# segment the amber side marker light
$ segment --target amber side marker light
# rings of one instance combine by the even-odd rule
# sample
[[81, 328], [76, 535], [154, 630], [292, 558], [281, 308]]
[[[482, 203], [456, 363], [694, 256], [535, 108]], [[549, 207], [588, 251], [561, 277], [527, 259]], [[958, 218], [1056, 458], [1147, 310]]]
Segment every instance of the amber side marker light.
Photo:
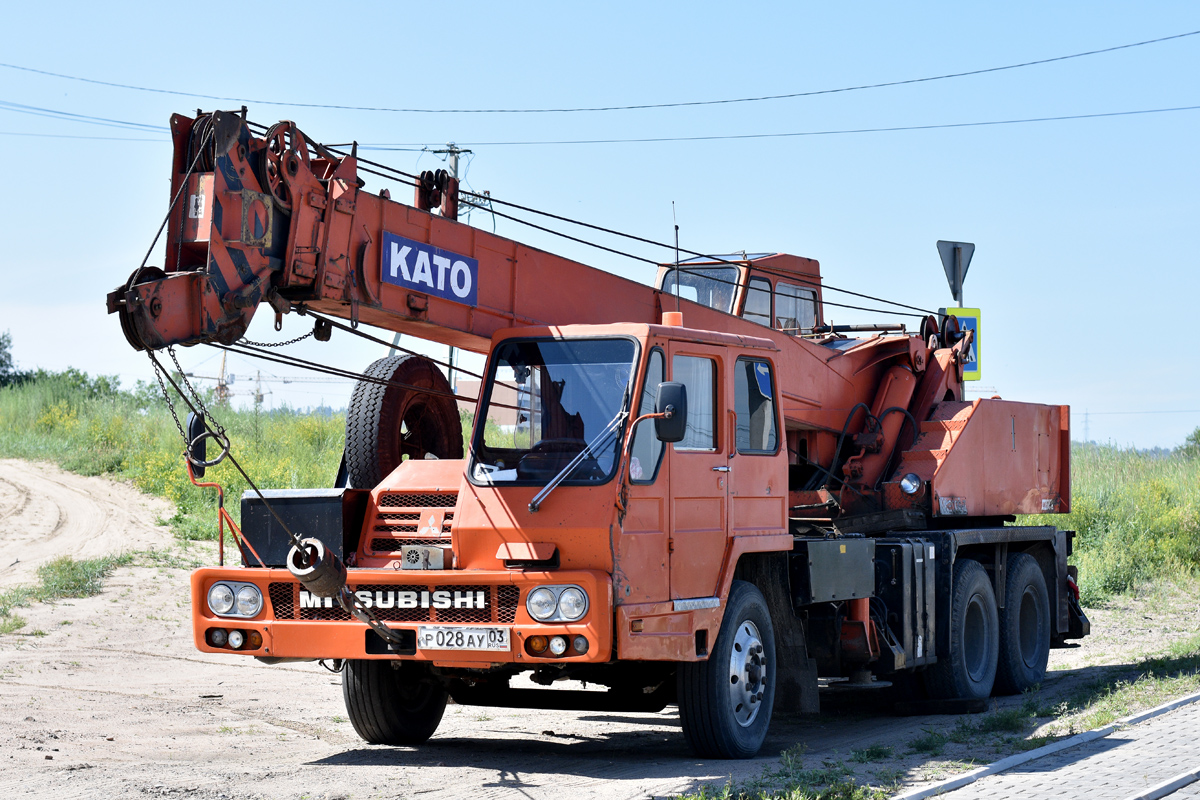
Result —
[[526, 649], [532, 654], [540, 654], [545, 652], [549, 645], [548, 637], [541, 635], [529, 637], [526, 642]]

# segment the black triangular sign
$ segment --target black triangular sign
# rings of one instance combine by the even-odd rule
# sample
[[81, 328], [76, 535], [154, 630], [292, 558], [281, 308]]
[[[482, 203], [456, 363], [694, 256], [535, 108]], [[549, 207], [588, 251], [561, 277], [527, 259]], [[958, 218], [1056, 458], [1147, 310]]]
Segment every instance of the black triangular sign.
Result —
[[976, 246], [972, 243], [938, 240], [937, 247], [953, 297], [958, 298], [961, 293], [962, 284], [957, 282], [955, 271], [955, 249], [962, 247], [962, 275], [960, 279], [964, 280]]

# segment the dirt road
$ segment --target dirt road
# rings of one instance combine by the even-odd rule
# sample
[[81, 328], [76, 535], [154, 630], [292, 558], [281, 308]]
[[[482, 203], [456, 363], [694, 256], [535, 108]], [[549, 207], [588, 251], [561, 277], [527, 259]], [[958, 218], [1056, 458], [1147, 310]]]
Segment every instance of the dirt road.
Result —
[[[526, 711], [450, 706], [435, 739], [417, 749], [366, 746], [345, 719], [339, 677], [314, 664], [266, 666], [248, 659], [208, 656], [195, 651], [190, 638], [186, 569], [142, 566], [118, 569], [99, 596], [20, 610], [29, 623], [18, 634], [0, 637], [0, 796], [72, 798], [414, 797], [639, 798], [667, 795], [705, 783], [747, 778], [778, 764], [778, 752], [799, 743], [805, 747], [804, 766], [847, 759], [853, 750], [883, 743], [899, 754], [927, 728], [953, 726], [954, 717], [884, 717], [859, 710], [775, 722], [761, 758], [748, 762], [699, 761], [687, 751], [673, 707], [658, 714]], [[8, 560], [31, 566], [53, 554], [87, 555], [171, 544], [171, 536], [154, 521], [170, 511], [141, 497], [131, 487], [14, 461], [0, 461], [0, 541]], [[860, 777], [880, 784], [885, 776], [911, 783], [945, 776], [927, 757], [909, 753], [861, 767]], [[1088, 653], [1108, 662], [1121, 657], [1109, 639], [1094, 638], [1097, 647], [1065, 652], [1074, 669], [1055, 671], [1047, 685], [1086, 677]], [[1121, 647], [1163, 641], [1163, 631], [1152, 621], [1143, 630], [1128, 629]], [[215, 549], [195, 545], [183, 557], [214, 563]], [[1051, 667], [1064, 665], [1063, 651], [1054, 652]]]

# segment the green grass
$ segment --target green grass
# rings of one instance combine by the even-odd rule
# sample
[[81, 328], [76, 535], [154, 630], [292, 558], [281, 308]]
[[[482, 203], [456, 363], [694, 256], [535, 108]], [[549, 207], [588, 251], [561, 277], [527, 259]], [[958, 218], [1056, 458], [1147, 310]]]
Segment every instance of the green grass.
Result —
[[[133, 482], [142, 491], [172, 500], [178, 512], [168, 521], [177, 535], [188, 540], [216, 538], [216, 491], [190, 485], [182, 457], [183, 441], [157, 387], [141, 383], [131, 391], [120, 390], [115, 378], [91, 377], [72, 369], [62, 373], [38, 373], [33, 381], [0, 389], [0, 456], [52, 461], [67, 470], [86, 475], [105, 475]], [[312, 488], [333, 485], [341, 457], [346, 423], [342, 415], [301, 414], [286, 410], [257, 413], [252, 409], [212, 408], [231, 436], [232, 452], [260, 488]], [[226, 491], [227, 509], [238, 519], [241, 493], [249, 487], [228, 461], [208, 470], [204, 480], [220, 483]], [[176, 408], [185, 422], [186, 407], [175, 397]], [[210, 457], [216, 455], [210, 441]]]
[[[20, 586], [0, 592], [0, 634], [12, 633], [24, 627], [25, 620], [14, 613], [14, 609], [26, 606], [32, 601], [47, 602], [60, 599], [88, 597], [100, 593], [104, 580], [115, 568], [133, 563], [132, 554], [77, 561], [65, 555], [38, 567], [38, 584], [30, 586]], [[33, 631], [30, 635], [45, 635], [44, 631]]]
[[736, 783], [731, 780], [721, 786], [703, 785], [693, 792], [681, 795], [679, 800], [881, 800], [890, 794], [896, 781], [894, 775], [882, 785], [862, 784], [853, 777], [853, 770], [840, 761], [828, 759], [822, 761], [821, 766], [805, 768], [803, 761], [803, 746], [799, 745], [782, 752], [778, 767], [764, 766], [760, 776]]
[[1020, 521], [1030, 524], [1050, 524], [1078, 532], [1071, 561], [1079, 568], [1081, 596], [1084, 605], [1094, 606], [1141, 583], [1165, 577], [1195, 574], [1200, 564], [1200, 454], [1192, 441], [1168, 456], [1145, 454], [1110, 446], [1074, 443], [1071, 455], [1071, 514], [1048, 517], [1025, 517]]

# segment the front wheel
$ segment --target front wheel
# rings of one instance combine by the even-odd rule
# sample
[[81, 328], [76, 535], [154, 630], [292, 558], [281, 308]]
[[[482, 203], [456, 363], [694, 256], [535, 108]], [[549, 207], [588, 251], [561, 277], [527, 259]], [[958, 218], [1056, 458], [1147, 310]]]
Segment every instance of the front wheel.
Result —
[[447, 701], [446, 689], [428, 674], [428, 668], [420, 664], [402, 662], [397, 670], [389, 660], [346, 660], [342, 678], [344, 699], [349, 718], [357, 733], [369, 743], [391, 745], [413, 745], [422, 743], [432, 736], [440, 723]]
[[751, 758], [759, 751], [769, 727], [775, 695], [776, 649], [769, 612], [761, 592], [750, 583], [735, 580], [732, 585], [722, 624], [708, 661], [680, 663], [677, 672], [677, 694], [683, 730], [690, 745], [699, 756], [711, 758]]

